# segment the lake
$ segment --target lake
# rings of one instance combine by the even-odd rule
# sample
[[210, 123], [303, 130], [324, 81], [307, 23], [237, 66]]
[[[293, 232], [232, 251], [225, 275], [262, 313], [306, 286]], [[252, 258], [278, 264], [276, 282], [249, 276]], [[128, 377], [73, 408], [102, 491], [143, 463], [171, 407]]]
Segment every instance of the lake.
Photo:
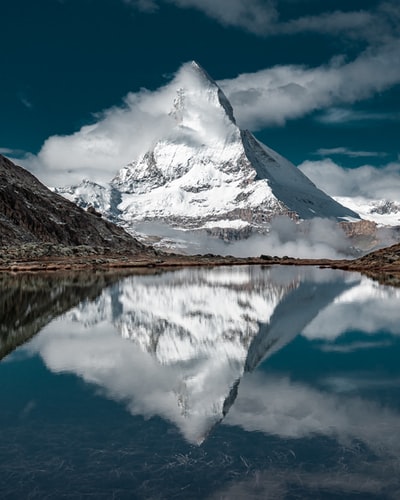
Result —
[[60, 276], [0, 276], [0, 395], [0, 498], [5, 499], [181, 499], [396, 499], [400, 497], [400, 289], [382, 286], [360, 274], [308, 267], [239, 267], [188, 269], [123, 277], [98, 273]]

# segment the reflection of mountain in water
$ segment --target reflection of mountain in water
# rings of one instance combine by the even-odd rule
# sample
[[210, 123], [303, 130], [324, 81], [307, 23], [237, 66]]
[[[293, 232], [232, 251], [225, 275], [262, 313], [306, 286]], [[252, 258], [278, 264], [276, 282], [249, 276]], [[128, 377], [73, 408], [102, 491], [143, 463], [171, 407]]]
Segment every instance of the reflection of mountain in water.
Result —
[[300, 283], [298, 287], [286, 295], [276, 307], [268, 323], [264, 323], [260, 324], [260, 329], [258, 333], [254, 338], [248, 350], [245, 366], [245, 371], [253, 371], [262, 360], [276, 352], [303, 330], [313, 319], [337, 297], [352, 286], [342, 280], [315, 283], [311, 281], [305, 280]]
[[30, 275], [20, 275], [14, 276], [4, 275], [0, 276], [0, 360], [19, 346], [31, 338], [53, 319], [86, 299], [92, 300], [98, 296], [104, 287], [116, 281], [119, 278], [101, 274], [91, 274], [82, 273], [59, 276], [53, 275], [44, 276]]
[[[192, 442], [201, 442], [212, 427], [224, 417], [236, 398], [239, 381], [245, 371], [253, 370], [260, 361], [288, 343], [325, 307], [350, 285], [344, 281], [341, 275], [308, 269], [264, 269], [254, 267], [222, 268], [211, 270], [187, 270], [156, 276], [133, 276], [108, 289], [94, 302], [80, 306], [69, 313], [68, 317], [88, 325], [109, 320], [122, 337], [128, 339], [159, 363], [158, 373], [163, 379], [164, 390], [174, 399], [178, 412], [168, 416], [177, 424], [187, 439]], [[172, 368], [175, 375], [167, 389], [164, 384]], [[141, 372], [133, 365], [130, 370], [139, 377]], [[152, 398], [148, 393], [139, 397]]]

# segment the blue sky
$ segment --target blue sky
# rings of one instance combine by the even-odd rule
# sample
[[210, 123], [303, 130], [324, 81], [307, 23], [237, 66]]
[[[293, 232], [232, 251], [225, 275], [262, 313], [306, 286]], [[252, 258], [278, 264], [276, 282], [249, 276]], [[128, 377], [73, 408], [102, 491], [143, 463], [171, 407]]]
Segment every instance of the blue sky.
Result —
[[[79, 175], [96, 178], [96, 160], [109, 143], [104, 119], [110, 118], [114, 128], [121, 128], [129, 117], [121, 111], [138, 104], [144, 96], [148, 99], [171, 80], [182, 64], [193, 59], [199, 62], [222, 87], [232, 102], [239, 124], [252, 130], [258, 138], [298, 165], [304, 162], [313, 163], [320, 176], [328, 160], [345, 169], [370, 165], [394, 175], [397, 183], [400, 121], [400, 5], [398, 0], [276, 0], [36, 0], [5, 0], [0, 8], [3, 41], [0, 50], [3, 71], [0, 81], [0, 152], [18, 160], [49, 184], [76, 182]], [[98, 122], [103, 122], [101, 139], [97, 135], [89, 147], [79, 151], [82, 132], [88, 124], [95, 128]], [[103, 179], [124, 165], [124, 154], [116, 156], [98, 176]], [[133, 142], [136, 135], [133, 123], [128, 141]], [[122, 122], [117, 124], [119, 115], [124, 115]]]

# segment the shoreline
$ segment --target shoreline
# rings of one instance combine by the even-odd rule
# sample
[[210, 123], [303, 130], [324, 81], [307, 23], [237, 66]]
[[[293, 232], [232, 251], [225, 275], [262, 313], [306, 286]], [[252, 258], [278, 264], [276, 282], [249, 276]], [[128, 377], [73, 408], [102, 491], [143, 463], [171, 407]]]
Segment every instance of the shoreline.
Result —
[[[127, 253], [115, 254], [111, 253], [101, 254], [58, 256], [60, 255], [44, 255], [39, 257], [3, 258], [0, 262], [0, 273], [18, 274], [23, 273], [33, 273], [38, 274], [92, 271], [113, 272], [126, 274], [160, 272], [170, 269], [189, 267], [205, 267], [251, 265], [262, 265], [266, 266], [275, 265], [313, 266], [361, 273], [385, 285], [400, 286], [400, 245], [396, 245], [375, 252], [354, 260], [312, 259], [266, 256], [241, 258], [208, 254], [204, 255], [188, 255], [146, 252], [137, 254]], [[392, 258], [387, 258], [389, 253]]]

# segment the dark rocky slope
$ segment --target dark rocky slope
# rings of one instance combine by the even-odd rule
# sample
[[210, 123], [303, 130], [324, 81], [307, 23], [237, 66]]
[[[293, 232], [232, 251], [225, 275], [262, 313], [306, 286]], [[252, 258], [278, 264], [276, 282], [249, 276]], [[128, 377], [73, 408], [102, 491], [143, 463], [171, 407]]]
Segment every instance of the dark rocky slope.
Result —
[[89, 246], [102, 246], [112, 251], [121, 248], [137, 251], [141, 251], [145, 248], [121, 228], [108, 221], [101, 218], [98, 214], [84, 210], [59, 195], [52, 192], [35, 177], [23, 168], [16, 165], [0, 154], [0, 246], [6, 246], [19, 245], [25, 243], [52, 243], [61, 245], [72, 246], [84, 245]]

